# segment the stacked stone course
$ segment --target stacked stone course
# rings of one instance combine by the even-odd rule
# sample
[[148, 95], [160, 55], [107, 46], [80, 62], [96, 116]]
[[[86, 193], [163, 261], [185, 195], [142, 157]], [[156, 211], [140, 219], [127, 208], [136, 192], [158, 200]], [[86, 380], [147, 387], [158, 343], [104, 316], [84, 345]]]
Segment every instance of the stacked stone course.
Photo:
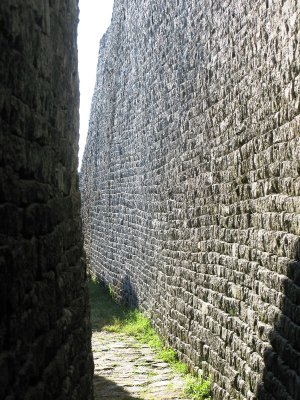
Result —
[[300, 6], [298, 1], [219, 0], [137, 1], [116, 0], [111, 24], [100, 45], [98, 69], [82, 172], [83, 215], [86, 250], [91, 267], [103, 281], [112, 286], [117, 296], [130, 304], [136, 303], [150, 314], [157, 329], [188, 365], [212, 377], [215, 400], [300, 399], [300, 280], [299, 245], [300, 223], [300, 74]]
[[68, 0], [0, 0], [0, 400], [88, 400], [92, 398], [92, 380], [93, 364], [91, 351], [89, 314], [80, 216], [80, 196], [77, 179], [78, 125], [78, 109], [79, 99], [77, 61], [77, 32], [78, 10], [77, 2]]

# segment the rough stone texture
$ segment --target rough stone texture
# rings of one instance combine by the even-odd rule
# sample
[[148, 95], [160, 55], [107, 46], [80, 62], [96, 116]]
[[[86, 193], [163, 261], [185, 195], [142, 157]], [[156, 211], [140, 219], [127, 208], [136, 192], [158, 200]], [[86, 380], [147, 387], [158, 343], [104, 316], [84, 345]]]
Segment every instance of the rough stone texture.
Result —
[[96, 85], [82, 172], [83, 211], [86, 249], [91, 267], [125, 301], [138, 304], [151, 315], [156, 327], [187, 363], [196, 369], [200, 367], [214, 379], [214, 399], [300, 399], [300, 273], [299, 250], [300, 216], [300, 96], [300, 3], [296, 0], [269, 1], [241, 0], [218, 0], [136, 1], [116, 0], [111, 26], [101, 41]]
[[92, 398], [92, 358], [91, 354], [89, 312], [87, 298], [85, 266], [83, 260], [80, 214], [80, 198], [77, 179], [78, 105], [79, 99], [76, 44], [78, 13], [77, 0], [0, 0], [0, 237], [0, 400], [86, 400]]

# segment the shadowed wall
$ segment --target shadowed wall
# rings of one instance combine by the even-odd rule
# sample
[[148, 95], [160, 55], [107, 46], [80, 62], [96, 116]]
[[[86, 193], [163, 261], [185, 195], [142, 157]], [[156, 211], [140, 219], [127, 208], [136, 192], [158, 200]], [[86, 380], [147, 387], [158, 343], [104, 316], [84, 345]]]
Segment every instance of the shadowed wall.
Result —
[[77, 179], [78, 106], [79, 98], [77, 64], [77, 33], [78, 9], [76, 1], [40, 0], [1, 0], [0, 5], [0, 338], [0, 400], [86, 400], [92, 398], [92, 358], [90, 346], [90, 329], [85, 267], [83, 257], [80, 216], [80, 198]]

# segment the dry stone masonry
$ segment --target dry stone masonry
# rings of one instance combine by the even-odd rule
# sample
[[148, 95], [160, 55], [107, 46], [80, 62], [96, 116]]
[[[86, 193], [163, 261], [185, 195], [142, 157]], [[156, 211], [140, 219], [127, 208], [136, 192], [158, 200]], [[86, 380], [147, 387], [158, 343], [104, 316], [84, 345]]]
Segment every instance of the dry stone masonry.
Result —
[[78, 106], [79, 98], [77, 64], [77, 31], [78, 9], [76, 0], [0, 0], [0, 400], [92, 400], [92, 372], [91, 337], [86, 286], [85, 267], [83, 261], [80, 214], [80, 198], [77, 179]]
[[200, 368], [213, 379], [214, 400], [254, 400], [300, 400], [300, 265], [299, 261], [300, 203], [300, 6], [299, 0], [173, 0], [115, 0], [112, 22], [100, 45], [98, 69], [82, 172], [82, 185], [85, 244], [90, 265], [100, 278], [112, 287], [118, 297], [147, 311], [161, 334], [178, 352], [181, 359], [196, 370]]

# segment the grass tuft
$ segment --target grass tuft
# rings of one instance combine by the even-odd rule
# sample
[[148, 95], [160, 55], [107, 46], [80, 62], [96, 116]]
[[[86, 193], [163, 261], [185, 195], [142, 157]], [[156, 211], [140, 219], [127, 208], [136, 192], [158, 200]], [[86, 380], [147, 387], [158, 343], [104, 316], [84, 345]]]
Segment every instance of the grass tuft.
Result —
[[211, 393], [211, 381], [208, 379], [204, 379], [202, 376], [198, 377], [188, 376], [184, 390], [184, 394], [189, 398], [195, 400], [212, 400]]

